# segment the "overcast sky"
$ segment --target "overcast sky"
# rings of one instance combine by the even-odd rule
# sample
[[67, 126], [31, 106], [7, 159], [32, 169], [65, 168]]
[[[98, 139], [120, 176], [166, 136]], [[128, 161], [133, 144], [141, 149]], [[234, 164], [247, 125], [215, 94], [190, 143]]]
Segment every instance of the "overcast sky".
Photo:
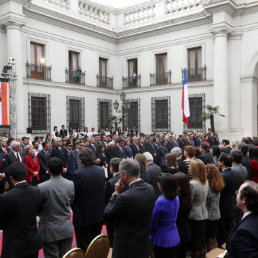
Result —
[[111, 6], [115, 8], [122, 8], [130, 6], [133, 6], [144, 2], [148, 2], [148, 0], [91, 0], [94, 2], [101, 3], [99, 4], [107, 5]]

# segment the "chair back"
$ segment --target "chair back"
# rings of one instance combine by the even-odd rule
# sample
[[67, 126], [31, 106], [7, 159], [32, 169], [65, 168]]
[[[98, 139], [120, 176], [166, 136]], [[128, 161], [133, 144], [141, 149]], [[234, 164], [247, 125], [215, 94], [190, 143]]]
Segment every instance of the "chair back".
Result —
[[109, 251], [110, 246], [109, 242], [109, 238], [105, 235], [102, 234], [94, 238], [91, 242], [87, 249], [85, 254], [85, 258], [107, 258]]
[[84, 253], [82, 249], [78, 248], [73, 248], [67, 252], [63, 257], [64, 258], [84, 258]]

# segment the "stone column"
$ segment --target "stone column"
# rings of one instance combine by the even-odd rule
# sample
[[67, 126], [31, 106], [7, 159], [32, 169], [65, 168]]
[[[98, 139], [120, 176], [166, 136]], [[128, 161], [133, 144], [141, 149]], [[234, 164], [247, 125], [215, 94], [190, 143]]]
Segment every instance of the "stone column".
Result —
[[229, 105], [229, 101], [228, 72], [228, 33], [231, 31], [225, 26], [214, 28], [213, 27], [212, 32], [214, 36], [214, 78], [213, 101], [213, 106], [220, 106], [220, 113], [226, 116], [224, 117], [215, 116], [215, 129], [222, 135], [226, 134], [229, 129], [229, 111], [228, 107]]
[[[26, 98], [23, 85], [23, 73], [25, 65], [23, 61], [22, 54], [21, 26], [24, 24], [17, 22], [9, 21], [4, 25], [6, 25], [7, 37], [7, 51], [8, 57], [11, 57], [15, 59], [17, 80], [10, 82], [11, 92], [14, 96], [11, 96], [11, 100], [15, 100], [14, 98], [16, 91], [16, 100], [14, 103], [10, 103], [10, 105], [14, 105], [10, 109], [12, 112], [13, 117], [11, 117], [13, 121], [11, 126], [13, 135], [18, 137], [25, 134], [24, 127], [23, 125], [25, 121], [23, 121], [24, 115], [24, 106], [27, 105]], [[16, 101], [16, 107], [14, 106]], [[14, 116], [16, 112], [16, 117]]]

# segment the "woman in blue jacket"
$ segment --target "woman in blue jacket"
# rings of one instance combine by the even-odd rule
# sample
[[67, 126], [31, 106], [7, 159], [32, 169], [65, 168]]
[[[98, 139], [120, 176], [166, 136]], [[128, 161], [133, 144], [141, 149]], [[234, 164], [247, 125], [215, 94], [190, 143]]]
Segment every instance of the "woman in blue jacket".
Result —
[[150, 228], [151, 236], [151, 240], [154, 246], [154, 250], [155, 258], [170, 258], [177, 257], [177, 254], [180, 242], [180, 239], [176, 224], [177, 216], [180, 204], [179, 199], [177, 196], [177, 184], [175, 178], [170, 174], [163, 174], [159, 178], [158, 185], [160, 190], [162, 194], [156, 203], [153, 211], [151, 223]]

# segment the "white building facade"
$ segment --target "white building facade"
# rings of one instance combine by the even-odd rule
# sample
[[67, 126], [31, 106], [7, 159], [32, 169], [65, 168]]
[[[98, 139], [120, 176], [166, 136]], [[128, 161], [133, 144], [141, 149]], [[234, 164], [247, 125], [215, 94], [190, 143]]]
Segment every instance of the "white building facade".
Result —
[[121, 107], [120, 94], [123, 90], [130, 104], [125, 117], [125, 127], [135, 126], [141, 131], [148, 133], [155, 131], [173, 131], [178, 134], [184, 130], [181, 105], [182, 93], [182, 68], [187, 68], [190, 108], [191, 116], [188, 130], [207, 130], [210, 122], [201, 120], [207, 104], [220, 107], [220, 111], [226, 117], [215, 117], [215, 126], [221, 137], [225, 136], [236, 140], [243, 136], [257, 136], [258, 75], [258, 1], [244, 0], [154, 0], [124, 9], [115, 9], [84, 0], [0, 0], [0, 67], [4, 66], [10, 57], [15, 58], [17, 79], [10, 82], [11, 92], [11, 133], [19, 138], [31, 131], [32, 135], [43, 135], [51, 130], [54, 125], [78, 128], [90, 127], [100, 128], [111, 127], [110, 117], [118, 115], [112, 105], [117, 99]]

